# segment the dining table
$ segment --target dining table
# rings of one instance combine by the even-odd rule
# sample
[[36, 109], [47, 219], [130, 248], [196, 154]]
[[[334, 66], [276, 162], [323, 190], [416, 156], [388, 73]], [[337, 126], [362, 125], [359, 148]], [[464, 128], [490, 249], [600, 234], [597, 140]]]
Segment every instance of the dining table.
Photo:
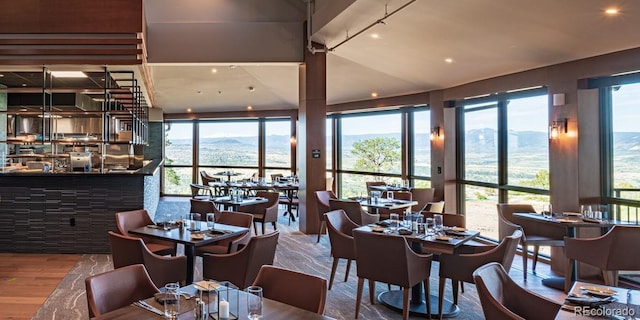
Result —
[[395, 192], [400, 191], [411, 191], [412, 188], [398, 185], [392, 185], [386, 184], [388, 185], [370, 185], [369, 188], [376, 191], [388, 192], [389, 191]]
[[[457, 230], [448, 236], [437, 236], [433, 234], [420, 233], [413, 231], [409, 234], [401, 234], [397, 231], [389, 227], [385, 227], [382, 232], [389, 236], [400, 236], [405, 237], [410, 244], [413, 251], [419, 253], [431, 253], [438, 254], [442, 253], [451, 254], [455, 254], [460, 247], [466, 242], [478, 236], [481, 232], [473, 230]], [[425, 317], [430, 317], [426, 312], [426, 302], [424, 299], [424, 289], [421, 282], [412, 287], [409, 308], [410, 314]], [[384, 291], [378, 295], [378, 301], [390, 309], [402, 312], [403, 308], [403, 294], [402, 289]], [[444, 299], [443, 304], [443, 317], [454, 317], [460, 313], [459, 307], [449, 300]], [[376, 232], [372, 227], [380, 225], [387, 226], [390, 224], [388, 219], [377, 224], [367, 225], [353, 229], [368, 232]], [[431, 294], [431, 316], [438, 316], [438, 298], [436, 294]], [[445, 227], [446, 230], [455, 230], [451, 227]]]
[[640, 290], [621, 287], [608, 286], [586, 282], [577, 281], [572, 286], [565, 301], [554, 320], [595, 319], [638, 319], [640, 316]]
[[[214, 229], [207, 229], [207, 222], [199, 221], [191, 221], [187, 223], [183, 220], [182, 227], [178, 224], [173, 224], [167, 228], [162, 226], [152, 225], [145, 226], [127, 231], [132, 234], [183, 244], [185, 256], [187, 257], [186, 283], [189, 284], [193, 283], [195, 260], [195, 248], [201, 246], [215, 243], [225, 239], [250, 232], [249, 228], [216, 223]], [[192, 230], [186, 226], [197, 225], [197, 230]], [[198, 239], [194, 234], [199, 235]]]
[[[274, 300], [263, 297], [262, 319], [327, 320], [335, 319], [330, 317], [319, 314]], [[151, 311], [131, 304], [126, 306], [95, 317], [94, 320], [123, 320], [127, 319], [146, 320], [166, 319], [156, 312], [163, 312], [164, 308], [162, 304], [154, 297], [150, 297], [142, 301], [147, 305], [152, 306]], [[203, 288], [193, 284], [181, 288], [180, 313], [177, 320], [190, 320], [195, 319], [195, 299], [201, 295], [206, 296], [208, 292], [207, 288]], [[242, 290], [230, 288], [229, 301], [229, 311], [239, 319], [248, 319], [247, 304], [247, 295], [249, 294]], [[215, 302], [208, 303], [208, 310], [213, 310]], [[206, 318], [209, 319], [214, 319], [215, 312]], [[202, 300], [208, 302], [207, 298]], [[208, 284], [213, 281], [207, 281]]]
[[293, 182], [279, 183], [277, 182], [273, 184], [273, 189], [283, 194], [288, 199], [286, 204], [287, 208], [283, 215], [285, 216], [289, 215], [291, 221], [296, 221], [295, 215], [293, 215], [292, 210], [293, 205], [296, 194], [299, 189], [298, 183]]
[[259, 204], [268, 202], [268, 199], [261, 197], [243, 197], [240, 199], [232, 199], [231, 196], [225, 196], [221, 197], [217, 197], [213, 199], [213, 202], [217, 204], [221, 204], [225, 210], [231, 209], [231, 211], [238, 212], [240, 206], [246, 206]]
[[379, 198], [376, 200], [367, 197], [363, 199], [357, 199], [362, 207], [366, 207], [369, 212], [373, 214], [377, 214], [380, 209], [392, 210], [410, 208], [411, 206], [418, 205], [418, 201], [408, 200], [395, 199], [383, 198]]
[[230, 182], [232, 176], [238, 176], [242, 174], [237, 172], [231, 171], [222, 171], [220, 172], [214, 173], [215, 176], [227, 177], [227, 181]]
[[[616, 225], [637, 225], [637, 223], [608, 219], [603, 219], [583, 218], [580, 214], [568, 212], [566, 213], [553, 213], [549, 218], [541, 213], [529, 212], [517, 212], [512, 215], [519, 218], [531, 220], [540, 223], [545, 224], [560, 225], [566, 228], [566, 237], [576, 237], [578, 228], [599, 228], [601, 235], [605, 233], [612, 227]], [[545, 286], [564, 291], [564, 287], [565, 277], [554, 276], [543, 279], [542, 282]], [[573, 271], [571, 281], [576, 281], [578, 273], [577, 262], [574, 260], [572, 265]]]

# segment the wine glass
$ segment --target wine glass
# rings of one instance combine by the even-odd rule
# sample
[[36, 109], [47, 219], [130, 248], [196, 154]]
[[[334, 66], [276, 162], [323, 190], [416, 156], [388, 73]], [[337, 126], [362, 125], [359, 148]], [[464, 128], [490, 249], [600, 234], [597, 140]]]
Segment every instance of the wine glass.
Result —
[[207, 213], [206, 216], [207, 227], [210, 231], [211, 230], [215, 229], [215, 217], [214, 213]]

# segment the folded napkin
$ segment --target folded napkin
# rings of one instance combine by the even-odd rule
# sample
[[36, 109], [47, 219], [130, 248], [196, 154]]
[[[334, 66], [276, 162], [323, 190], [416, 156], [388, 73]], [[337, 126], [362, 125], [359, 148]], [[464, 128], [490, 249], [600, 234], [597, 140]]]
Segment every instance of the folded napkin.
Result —
[[580, 305], [594, 307], [612, 302], [615, 299], [611, 296], [607, 297], [597, 297], [593, 296], [575, 295], [568, 295], [564, 302], [570, 303], [576, 305]]

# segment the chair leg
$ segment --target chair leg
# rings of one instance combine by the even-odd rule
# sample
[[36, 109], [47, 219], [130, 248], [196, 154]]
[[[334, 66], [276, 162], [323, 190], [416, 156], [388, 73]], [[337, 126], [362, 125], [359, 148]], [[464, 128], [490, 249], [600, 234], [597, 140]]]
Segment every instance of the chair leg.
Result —
[[339, 260], [339, 258], [335, 258], [334, 256], [333, 260], [331, 272], [330, 279], [329, 283], [328, 290], [331, 290], [335, 274]]
[[402, 289], [403, 293], [403, 320], [408, 320], [409, 318], [409, 294], [411, 290], [411, 288], [404, 288]]
[[318, 231], [317, 242], [318, 243], [319, 243], [321, 235], [322, 235], [324, 226], [325, 225], [325, 221], [323, 221], [325, 220], [321, 221], [320, 227]]
[[364, 279], [362, 278], [358, 278], [357, 298], [356, 299], [355, 319], [357, 319], [359, 315], [360, 306], [361, 302], [363, 285], [364, 283]]
[[458, 295], [459, 281], [452, 279], [451, 280], [452, 284], [453, 302], [456, 306], [458, 303]]
[[439, 277], [439, 285], [438, 304], [438, 319], [442, 320], [443, 314], [442, 312], [444, 295], [444, 290], [446, 278]]
[[535, 272], [537, 261], [538, 260], [539, 246], [534, 246], [534, 253], [532, 267], [532, 271]]
[[571, 259], [570, 258], [565, 268], [565, 277], [564, 290], [567, 294], [568, 293], [571, 287], [572, 283], [571, 279], [573, 276], [573, 265], [575, 260]]
[[429, 278], [428, 278], [423, 281], [424, 290], [426, 305], [426, 310], [428, 317], [428, 319], [431, 319], [431, 310], [430, 291], [430, 287]]
[[463, 293], [465, 292], [464, 289], [464, 282], [460, 281], [459, 283], [462, 294]]
[[347, 264], [346, 269], [344, 282], [347, 282], [349, 273], [350, 273], [350, 269], [352, 260], [351, 259], [347, 259]]
[[274, 229], [274, 231], [277, 231], [277, 223], [276, 222], [272, 222], [272, 225]]
[[522, 252], [523, 276], [525, 281], [527, 278], [527, 268], [528, 252], [528, 248], [526, 245], [522, 245]]
[[370, 302], [373, 306], [375, 303], [374, 297], [375, 293], [375, 281], [371, 280], [369, 280], [369, 294]]
[[257, 230], [258, 230], [257, 225], [257, 223], [254, 219], [253, 224], [254, 228], [254, 232], [256, 236], [258, 235]]
[[263, 221], [261, 224], [261, 228], [263, 236], [265, 233], [265, 224], [267, 224]]

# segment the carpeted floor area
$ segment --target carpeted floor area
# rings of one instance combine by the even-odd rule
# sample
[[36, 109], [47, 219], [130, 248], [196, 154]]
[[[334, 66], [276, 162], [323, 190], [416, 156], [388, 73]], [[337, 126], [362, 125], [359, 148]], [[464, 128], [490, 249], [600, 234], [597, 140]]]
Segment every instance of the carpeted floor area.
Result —
[[[69, 273], [38, 311], [33, 319], [39, 320], [64, 319], [87, 319], [88, 315], [86, 303], [84, 280], [87, 276], [103, 272], [112, 269], [111, 256], [102, 254], [85, 254]], [[289, 226], [287, 217], [280, 216], [278, 227], [281, 233], [276, 254], [275, 265], [305, 272], [329, 278], [332, 260], [330, 256], [330, 246], [328, 236], [324, 235], [321, 239], [320, 243], [316, 243], [316, 235], [306, 235], [298, 230], [297, 223], [293, 223]], [[341, 262], [338, 268], [334, 284], [332, 290], [328, 292], [325, 314], [338, 319], [354, 319], [354, 314], [357, 283], [356, 266], [354, 261], [347, 282], [343, 282], [347, 262]], [[465, 284], [465, 292], [460, 294], [459, 305], [461, 312], [455, 319], [484, 319], [475, 288], [472, 284]], [[401, 314], [379, 304], [371, 305], [368, 299], [368, 287], [365, 285], [359, 319], [401, 319]], [[177, 214], [187, 212], [189, 205], [187, 201], [160, 201], [159, 212], [173, 212]], [[438, 271], [438, 263], [434, 261], [431, 273], [431, 293], [437, 293], [438, 283], [437, 277]], [[202, 279], [202, 269], [201, 259], [197, 258], [196, 280]], [[388, 285], [379, 283], [376, 287], [376, 295], [386, 290]], [[451, 297], [450, 285], [447, 285], [446, 297]], [[380, 261], [380, 268], [385, 268], [384, 261]], [[268, 226], [267, 232], [272, 231]]]

